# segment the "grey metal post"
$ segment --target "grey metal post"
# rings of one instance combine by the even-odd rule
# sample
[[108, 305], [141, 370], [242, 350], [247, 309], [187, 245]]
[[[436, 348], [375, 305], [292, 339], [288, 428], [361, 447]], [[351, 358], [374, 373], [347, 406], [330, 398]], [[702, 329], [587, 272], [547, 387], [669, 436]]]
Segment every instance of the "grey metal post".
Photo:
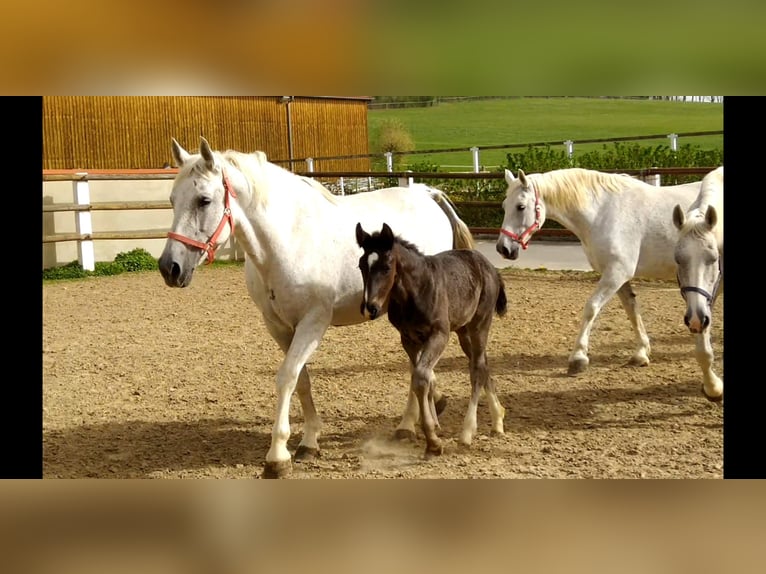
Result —
[[674, 133], [672, 133], [667, 136], [670, 140], [670, 145], [671, 151], [676, 152], [678, 149], [678, 135]]
[[567, 140], [563, 142], [566, 148], [567, 153], [569, 158], [573, 158], [573, 146], [574, 142], [571, 140]]
[[386, 162], [387, 171], [392, 173], [393, 169], [393, 153], [391, 152], [385, 152]]
[[309, 172], [313, 172], [314, 170], [314, 162], [313, 158], [309, 158], [306, 158], [307, 167], [307, 171]]

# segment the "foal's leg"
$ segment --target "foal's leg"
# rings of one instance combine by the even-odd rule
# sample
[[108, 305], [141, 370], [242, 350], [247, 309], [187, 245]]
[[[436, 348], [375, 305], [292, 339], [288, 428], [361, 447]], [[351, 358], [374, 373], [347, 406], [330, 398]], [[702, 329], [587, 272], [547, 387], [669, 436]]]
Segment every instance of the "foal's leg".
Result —
[[317, 308], [312, 314], [304, 317], [297, 326], [284, 360], [278, 369], [276, 378], [277, 402], [275, 421], [273, 426], [271, 446], [266, 456], [266, 461], [263, 473], [263, 478], [274, 478], [284, 476], [290, 473], [292, 468], [291, 457], [287, 447], [287, 442], [290, 436], [289, 411], [291, 398], [297, 384], [300, 374], [309, 358], [317, 348], [330, 322], [331, 312]]
[[[486, 353], [487, 332], [474, 331], [470, 335], [462, 329], [457, 333], [462, 347], [469, 359], [470, 372], [472, 391], [461, 434], [460, 441], [463, 445], [470, 446], [477, 430], [477, 408], [481, 390], [484, 389], [491, 415], [493, 434], [504, 434], [503, 418], [505, 414], [505, 410], [498, 399], [494, 382], [491, 378], [489, 372]], [[465, 352], [467, 346], [470, 352]]]
[[625, 280], [624, 274], [617, 275], [614, 271], [608, 270], [601, 277], [594, 292], [585, 304], [583, 314], [580, 331], [577, 337], [574, 348], [568, 360], [568, 375], [575, 375], [586, 371], [589, 365], [588, 350], [590, 333], [596, 318], [603, 307], [614, 295]]
[[629, 362], [633, 366], [647, 366], [650, 361], [649, 357], [651, 350], [649, 338], [645, 329], [639, 310], [638, 302], [635, 294], [629, 282], [625, 282], [617, 292], [621, 303], [632, 325], [636, 342], [636, 347], [634, 353]]
[[695, 352], [698, 363], [702, 371], [703, 381], [703, 391], [706, 397], [711, 401], [718, 402], [723, 399], [723, 382], [721, 378], [716, 375], [712, 368], [714, 357], [711, 341], [710, 326], [703, 333], [695, 335], [696, 341], [696, 347]]
[[[419, 413], [418, 400], [410, 385], [408, 395], [408, 399], [403, 416], [394, 433], [395, 438], [401, 440], [414, 440], [416, 437], [415, 425], [419, 420]], [[438, 417], [443, 411], [446, 406], [447, 399], [442, 392], [437, 389], [435, 381], [433, 381], [432, 398], [432, 408], [437, 427], [439, 426]], [[414, 366], [417, 362], [419, 354], [420, 347], [412, 343], [406, 343], [402, 338], [402, 343], [409, 358], [409, 363], [410, 377], [412, 377]]]
[[427, 442], [426, 455], [442, 455], [444, 446], [434, 430], [438, 424], [433, 399], [433, 388], [435, 376], [433, 370], [449, 341], [449, 329], [435, 331], [423, 346], [412, 373], [411, 387], [418, 399], [420, 410], [421, 426]]

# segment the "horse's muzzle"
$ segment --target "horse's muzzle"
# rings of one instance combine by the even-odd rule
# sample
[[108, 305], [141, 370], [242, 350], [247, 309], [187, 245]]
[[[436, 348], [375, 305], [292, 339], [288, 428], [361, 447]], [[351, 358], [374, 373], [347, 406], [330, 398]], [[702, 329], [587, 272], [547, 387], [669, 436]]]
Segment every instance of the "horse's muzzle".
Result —
[[501, 238], [496, 244], [496, 249], [499, 254], [506, 259], [515, 260], [518, 258], [519, 252], [518, 245], [514, 243], [509, 249]]
[[366, 313], [370, 319], [375, 319], [380, 316], [380, 308], [376, 305], [369, 303], [367, 303], [365, 307]]
[[191, 273], [182, 273], [182, 268], [180, 264], [175, 261], [169, 256], [162, 255], [158, 261], [159, 270], [167, 286], [172, 287], [185, 287], [191, 282]]

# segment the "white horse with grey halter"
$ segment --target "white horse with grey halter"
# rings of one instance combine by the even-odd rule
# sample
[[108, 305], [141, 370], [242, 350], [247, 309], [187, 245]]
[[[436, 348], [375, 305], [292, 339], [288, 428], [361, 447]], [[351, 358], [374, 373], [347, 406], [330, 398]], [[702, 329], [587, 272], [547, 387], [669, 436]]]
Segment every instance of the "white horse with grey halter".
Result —
[[723, 396], [723, 381], [713, 370], [714, 355], [711, 341], [712, 315], [714, 305], [723, 285], [723, 166], [706, 175], [702, 182], [699, 194], [686, 211], [678, 204], [673, 209], [672, 220], [680, 232], [674, 253], [677, 266], [677, 277], [681, 293], [686, 303], [684, 321], [691, 333], [695, 334], [696, 346], [696, 357], [702, 371], [704, 393], [712, 400], [721, 400]]
[[503, 203], [504, 219], [495, 249], [505, 258], [515, 260], [519, 255], [519, 248], [525, 249], [532, 235], [542, 227], [547, 216], [556, 221], [577, 235], [591, 267], [601, 275], [595, 290], [585, 305], [580, 330], [568, 361], [568, 375], [575, 375], [586, 370], [589, 365], [588, 349], [590, 332], [601, 309], [616, 293], [634, 330], [636, 347], [628, 364], [642, 366], [650, 363], [650, 343], [630, 281], [634, 277], [671, 280], [675, 278], [676, 270], [673, 254], [678, 234], [669, 216], [675, 204], [688, 208], [700, 190], [700, 182], [669, 186], [654, 186], [625, 174], [615, 174], [579, 168], [569, 168], [527, 175], [520, 169], [517, 179], [509, 170], [505, 170], [507, 193]]
[[[297, 175], [267, 161], [263, 152], [212, 151], [207, 141], [201, 137], [200, 154], [190, 154], [173, 139], [172, 152], [179, 169], [170, 197], [174, 212], [172, 228], [158, 267], [168, 287], [185, 287], [191, 282], [194, 269], [204, 261], [211, 262], [217, 248], [233, 234], [246, 254], [245, 279], [249, 294], [260, 310], [269, 332], [286, 355], [276, 374], [277, 405], [271, 444], [265, 459], [264, 477], [286, 476], [293, 466], [287, 444], [290, 435], [289, 406], [296, 386], [305, 421], [296, 460], [309, 459], [318, 454], [321, 422], [315, 408], [306, 364], [330, 326], [352, 325], [368, 320], [359, 310], [363, 295], [363, 281], [357, 265], [362, 250], [356, 243], [355, 225], [360, 221], [365, 228], [380, 228], [385, 221], [428, 255], [456, 247], [473, 247], [473, 239], [465, 223], [459, 219], [447, 197], [441, 191], [422, 185], [398, 187], [338, 197], [314, 180]], [[399, 428], [414, 431], [418, 416], [417, 398], [411, 392]]]

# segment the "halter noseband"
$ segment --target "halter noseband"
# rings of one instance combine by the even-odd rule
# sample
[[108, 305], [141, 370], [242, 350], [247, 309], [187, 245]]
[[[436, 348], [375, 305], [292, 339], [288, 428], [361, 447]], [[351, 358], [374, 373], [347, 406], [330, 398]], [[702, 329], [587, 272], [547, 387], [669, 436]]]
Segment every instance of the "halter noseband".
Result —
[[193, 239], [174, 232], [168, 232], [167, 236], [171, 238], [201, 250], [206, 253], [206, 265], [213, 262], [219, 236], [228, 222], [232, 236], [234, 232], [234, 220], [231, 212], [230, 203], [230, 197], [237, 198], [236, 193], [232, 187], [225, 171], [223, 171], [224, 203], [224, 211], [223, 216], [214, 233], [206, 243], [200, 242]]
[[712, 294], [701, 288], [696, 286], [682, 286], [677, 274], [677, 281], [679, 285], [681, 294], [684, 299], [686, 299], [686, 293], [691, 292], [695, 292], [700, 294], [707, 299], [706, 300], [709, 307], [712, 307], [712, 304], [719, 290], [721, 278], [723, 274], [722, 271], [720, 258], [719, 261], [719, 272], [712, 290]]
[[532, 225], [527, 228], [519, 235], [518, 235], [501, 227], [500, 232], [505, 235], [518, 242], [521, 246], [523, 250], [527, 249], [529, 241], [534, 232], [536, 232], [541, 226], [541, 208], [538, 191], [536, 186], [532, 185], [535, 195], [535, 203], [534, 207], [535, 211], [535, 219]]

